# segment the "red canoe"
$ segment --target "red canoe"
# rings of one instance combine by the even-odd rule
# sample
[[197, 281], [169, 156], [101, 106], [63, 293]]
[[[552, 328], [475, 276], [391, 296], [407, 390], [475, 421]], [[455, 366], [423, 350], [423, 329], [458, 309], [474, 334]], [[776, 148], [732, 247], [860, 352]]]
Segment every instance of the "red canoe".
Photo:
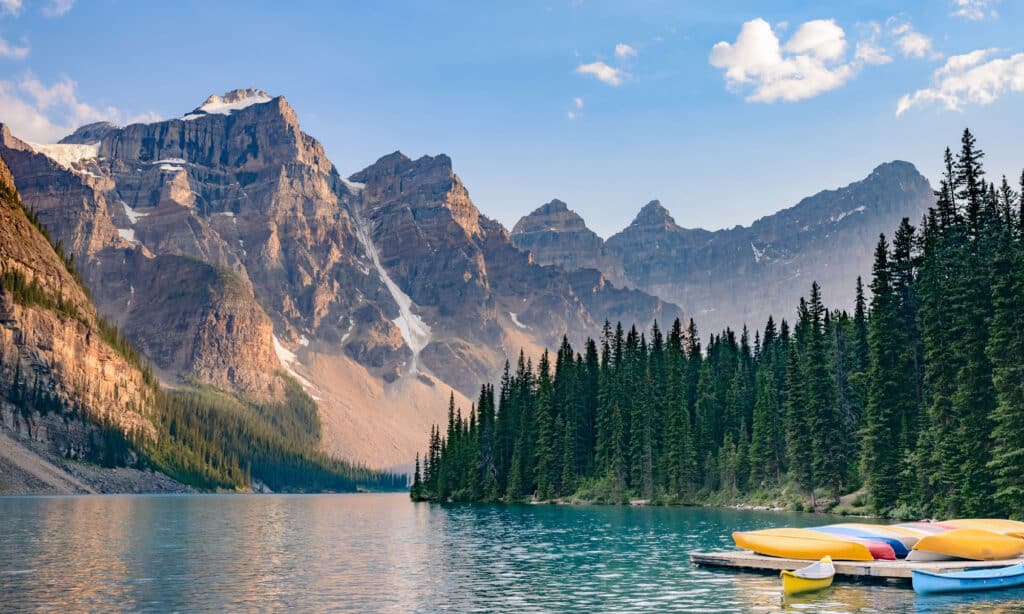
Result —
[[896, 560], [895, 550], [887, 543], [866, 539], [844, 536], [844, 539], [861, 543], [867, 547], [874, 559], [879, 560]]

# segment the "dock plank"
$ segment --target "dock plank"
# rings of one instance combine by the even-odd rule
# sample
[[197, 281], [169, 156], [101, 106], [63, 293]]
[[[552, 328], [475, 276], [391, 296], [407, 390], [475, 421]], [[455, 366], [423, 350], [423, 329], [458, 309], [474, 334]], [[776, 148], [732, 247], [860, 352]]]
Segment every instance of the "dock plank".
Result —
[[[974, 569], [1000, 567], [1024, 563], [1024, 558], [998, 561], [972, 561], [962, 560], [923, 562], [891, 561], [832, 561], [837, 576], [870, 577], [885, 579], [910, 579], [914, 569], [925, 570], [936, 573], [944, 573]], [[731, 551], [695, 552], [690, 555], [691, 563], [696, 566], [733, 568], [739, 570], [760, 571], [779, 571], [785, 569], [796, 569], [808, 565], [811, 561], [795, 559], [771, 557], [748, 551]]]

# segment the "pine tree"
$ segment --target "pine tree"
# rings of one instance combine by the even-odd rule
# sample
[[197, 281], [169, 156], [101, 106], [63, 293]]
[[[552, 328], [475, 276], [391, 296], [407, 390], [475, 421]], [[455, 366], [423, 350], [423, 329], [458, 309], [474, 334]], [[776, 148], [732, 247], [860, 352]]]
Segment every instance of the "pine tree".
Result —
[[871, 354], [871, 371], [862, 441], [863, 452], [861, 469], [877, 510], [884, 511], [894, 506], [899, 498], [900, 427], [904, 412], [902, 400], [907, 392], [901, 389], [903, 382], [900, 376], [903, 335], [899, 329], [898, 297], [893, 287], [887, 240], [882, 236], [877, 244], [873, 269], [871, 316], [869, 328], [869, 339]]
[[1024, 314], [1024, 249], [1020, 238], [1015, 238], [1010, 226], [1004, 228], [1000, 241], [999, 250], [993, 268], [995, 283], [993, 289], [994, 312], [987, 352], [993, 367], [993, 383], [996, 391], [997, 403], [992, 415], [994, 425], [992, 459], [988, 464], [995, 486], [995, 497], [1003, 512], [1018, 518], [1024, 517], [1024, 407], [1024, 329], [1021, 325]]

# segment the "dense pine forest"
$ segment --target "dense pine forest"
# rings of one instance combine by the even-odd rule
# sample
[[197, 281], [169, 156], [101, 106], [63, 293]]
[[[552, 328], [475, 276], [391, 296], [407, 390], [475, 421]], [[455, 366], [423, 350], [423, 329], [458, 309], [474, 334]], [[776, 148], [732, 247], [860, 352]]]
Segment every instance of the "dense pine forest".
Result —
[[546, 351], [535, 365], [521, 354], [516, 366], [507, 365], [499, 386], [483, 385], [476, 404], [464, 414], [451, 402], [447, 426], [433, 429], [425, 455], [417, 460], [411, 495], [416, 500], [467, 501], [577, 500], [616, 503], [635, 498], [664, 503], [770, 501], [832, 509], [843, 494], [860, 493], [850, 505], [893, 516], [1024, 516], [1024, 173], [1017, 193], [1004, 177], [998, 185], [987, 180], [975, 137], [965, 129], [958, 155], [947, 149], [935, 204], [915, 228], [906, 218], [890, 237], [880, 236], [868, 289], [857, 279], [854, 312], [829, 309], [816, 282], [797, 307], [793, 321], [769, 319], [762, 329], [714, 333], [703, 348], [694, 322], [674, 322], [666, 333], [655, 324], [649, 332], [606, 325], [599, 341], [588, 340], [580, 353], [565, 340], [553, 356]]

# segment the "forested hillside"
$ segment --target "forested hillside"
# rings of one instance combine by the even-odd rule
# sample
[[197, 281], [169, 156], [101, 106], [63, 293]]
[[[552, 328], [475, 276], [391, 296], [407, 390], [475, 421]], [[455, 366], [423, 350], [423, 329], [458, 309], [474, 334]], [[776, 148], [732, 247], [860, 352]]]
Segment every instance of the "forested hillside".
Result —
[[[30, 439], [49, 442], [55, 455], [110, 466], [128, 465], [159, 470], [181, 482], [203, 489], [243, 489], [267, 487], [275, 491], [353, 491], [358, 488], [397, 489], [405, 486], [405, 476], [372, 471], [330, 458], [319, 451], [321, 428], [315, 402], [287, 375], [283, 401], [256, 403], [206, 385], [175, 391], [163, 390], [144, 359], [110, 322], [98, 315], [71, 257], [65, 255], [59, 244], [55, 246], [33, 212], [25, 209], [4, 164], [0, 159], [0, 377], [0, 409], [12, 408], [7, 419], [0, 419], [0, 429], [29, 433]], [[87, 436], [72, 438], [74, 432], [86, 432]]]
[[703, 349], [694, 322], [674, 322], [666, 336], [656, 325], [648, 332], [606, 326], [600, 340], [587, 342], [581, 353], [564, 341], [553, 358], [546, 352], [536, 366], [521, 356], [515, 368], [508, 367], [498, 387], [483, 385], [477, 404], [464, 415], [451, 403], [447, 428], [434, 430], [411, 492], [414, 500], [506, 500], [572, 498], [619, 503], [633, 497], [667, 502], [722, 501], [792, 493], [831, 504], [841, 495], [863, 489], [873, 510], [895, 516], [1024, 515], [1024, 281], [1024, 199], [1003, 177], [998, 186], [984, 175], [982, 152], [966, 130], [957, 156], [947, 149], [944, 174], [934, 205], [916, 227], [906, 218], [890, 238], [879, 237], [869, 294], [857, 278], [854, 313], [827, 309], [816, 282], [798, 305], [793, 323], [770, 318], [761, 330], [713, 334]]

